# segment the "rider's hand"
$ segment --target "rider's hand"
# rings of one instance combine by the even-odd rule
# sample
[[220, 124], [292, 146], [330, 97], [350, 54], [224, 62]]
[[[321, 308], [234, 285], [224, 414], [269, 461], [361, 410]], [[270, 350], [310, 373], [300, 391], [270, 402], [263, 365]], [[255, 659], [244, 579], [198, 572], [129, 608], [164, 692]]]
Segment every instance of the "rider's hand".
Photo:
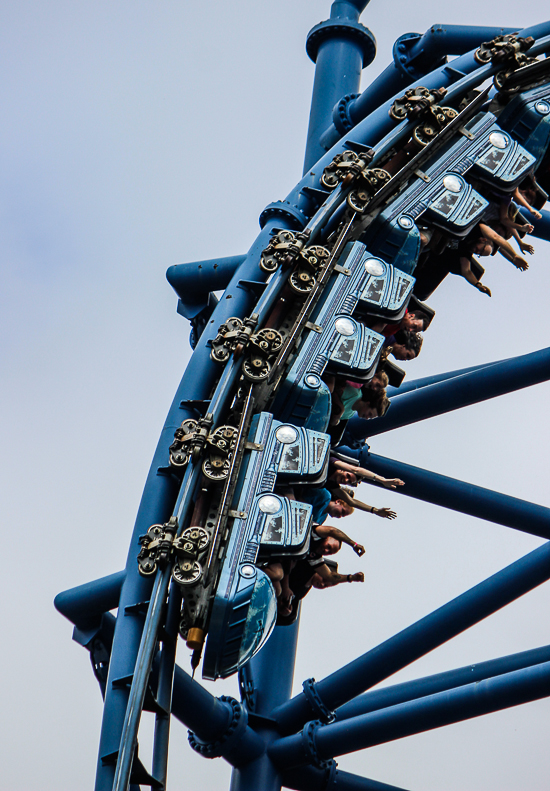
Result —
[[396, 518], [397, 514], [389, 508], [374, 508], [373, 513], [381, 518], [389, 519], [391, 520]]
[[384, 487], [392, 489], [394, 489], [398, 486], [403, 486], [405, 482], [400, 479], [396, 478], [392, 479], [387, 479], [382, 482]]

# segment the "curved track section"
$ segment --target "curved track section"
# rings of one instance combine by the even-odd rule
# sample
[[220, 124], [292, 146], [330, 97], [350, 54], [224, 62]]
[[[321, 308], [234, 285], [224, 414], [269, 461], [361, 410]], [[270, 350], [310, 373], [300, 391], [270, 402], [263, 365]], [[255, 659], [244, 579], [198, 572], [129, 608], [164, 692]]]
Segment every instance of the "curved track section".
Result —
[[[547, 647], [478, 665], [475, 680], [467, 668], [370, 693], [372, 686], [550, 578], [550, 553], [546, 544], [319, 682], [305, 681], [303, 693], [289, 700], [300, 604], [293, 575], [299, 569], [323, 569], [325, 585], [346, 581], [315, 548], [329, 536], [316, 526], [351, 505], [376, 512], [338, 485], [361, 478], [404, 478], [407, 494], [546, 538], [550, 537], [550, 510], [370, 454], [366, 438], [550, 378], [549, 350], [409, 383], [396, 361], [419, 353], [417, 329], [428, 329], [434, 312], [425, 302], [448, 273], [460, 274], [479, 290], [487, 292], [477, 254], [499, 251], [521, 270], [525, 261], [507, 239], [515, 236], [521, 248], [530, 215], [537, 216], [535, 233], [547, 237], [547, 214], [539, 213], [549, 190], [550, 98], [550, 22], [519, 32], [465, 29], [459, 56], [450, 66], [426, 46], [421, 85], [413, 72], [401, 74], [398, 88], [388, 74], [360, 98], [337, 103], [325, 89], [327, 67], [340, 76], [373, 45], [372, 36], [357, 20], [366, 3], [348, 3], [348, 17], [333, 16], [314, 31], [317, 73], [306, 165], [316, 151], [341, 136], [282, 202], [269, 205], [261, 215], [262, 230], [246, 255], [200, 263], [170, 268], [167, 276], [180, 297], [178, 310], [191, 321], [194, 353], [170, 409], [147, 481], [124, 572], [58, 595], [56, 607], [75, 622], [86, 613], [118, 608], [118, 618], [105, 614], [96, 641], [109, 654], [109, 671], [91, 655], [105, 700], [96, 789], [124, 791], [131, 786], [165, 787], [170, 715], [191, 727], [190, 746], [206, 757], [224, 756], [235, 768], [234, 789], [254, 789], [389, 788], [336, 770], [335, 756], [550, 695], [550, 660]], [[192, 667], [211, 680], [239, 673], [242, 699], [214, 698], [175, 664], [176, 641], [181, 637], [190, 649]], [[152, 769], [145, 770], [137, 754], [137, 734], [143, 709], [156, 712]], [[277, 660], [277, 684], [269, 683]], [[511, 213], [514, 199], [524, 212]]]

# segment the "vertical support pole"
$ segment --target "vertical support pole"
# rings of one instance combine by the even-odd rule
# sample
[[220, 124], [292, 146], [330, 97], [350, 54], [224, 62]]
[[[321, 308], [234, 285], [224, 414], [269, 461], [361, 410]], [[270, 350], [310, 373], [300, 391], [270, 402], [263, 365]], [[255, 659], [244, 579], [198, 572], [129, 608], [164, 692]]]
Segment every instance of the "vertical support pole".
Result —
[[[265, 741], [268, 746], [278, 735], [269, 720], [271, 713], [274, 709], [289, 700], [292, 689], [296, 650], [299, 627], [299, 617], [292, 625], [276, 627], [264, 648], [250, 662], [247, 668], [247, 680], [252, 686], [254, 697], [253, 711], [249, 711], [249, 722]], [[282, 781], [278, 771], [266, 753], [242, 768], [234, 769], [232, 774], [231, 791], [280, 791]]]
[[332, 4], [330, 19], [315, 26], [308, 35], [306, 46], [307, 53], [316, 65], [304, 164], [304, 173], [311, 168], [326, 151], [320, 144], [320, 136], [333, 121], [333, 107], [338, 118], [337, 103], [355, 98], [360, 85], [361, 70], [370, 64], [375, 57], [376, 45], [374, 37], [370, 31], [358, 22], [359, 16], [370, 0], [337, 0]]

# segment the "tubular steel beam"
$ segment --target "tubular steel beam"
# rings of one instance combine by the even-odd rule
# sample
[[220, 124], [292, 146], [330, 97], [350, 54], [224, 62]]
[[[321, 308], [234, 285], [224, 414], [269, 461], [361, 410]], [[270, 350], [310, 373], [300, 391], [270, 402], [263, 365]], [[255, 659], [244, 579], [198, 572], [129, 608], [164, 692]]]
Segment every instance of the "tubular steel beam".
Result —
[[505, 359], [493, 362], [481, 364], [421, 378], [402, 383], [398, 388], [390, 386], [386, 387], [388, 397], [392, 397], [400, 396], [409, 392], [423, 388], [427, 386], [451, 379], [469, 373], [480, 370], [505, 361]]
[[282, 776], [285, 788], [294, 789], [298, 791], [340, 791], [405, 791], [404, 789], [336, 769], [336, 762], [329, 761], [326, 769], [309, 766], [296, 767], [283, 772]]
[[246, 709], [235, 700], [224, 696], [217, 698], [213, 696], [176, 664], [175, 668], [172, 701], [172, 714], [192, 731], [189, 737], [191, 745], [198, 753], [207, 758], [222, 757], [234, 766], [240, 766], [255, 759], [264, 752], [265, 746], [263, 739], [250, 727]]
[[360, 85], [361, 71], [373, 61], [376, 53], [376, 42], [372, 33], [357, 21], [359, 16], [370, 0], [357, 0], [353, 3], [348, 0], [337, 0], [332, 4], [330, 19], [315, 26], [308, 35], [306, 49], [309, 56], [316, 64], [304, 164], [304, 172], [314, 165], [325, 150], [320, 144], [319, 140], [322, 133], [332, 121], [333, 108], [342, 98], [356, 95]]
[[412, 497], [533, 535], [543, 538], [550, 538], [550, 509], [542, 506], [419, 468], [376, 455], [370, 455], [365, 448], [360, 455], [361, 463], [368, 466], [372, 471], [385, 476], [402, 477], [406, 484], [398, 490], [401, 494]]
[[464, 667], [406, 682], [363, 694], [336, 710], [336, 720], [340, 721], [379, 710], [469, 684], [524, 668], [550, 661], [550, 645]]
[[436, 68], [445, 65], [448, 55], [462, 55], [479, 46], [482, 42], [491, 40], [498, 35], [514, 32], [515, 29], [491, 27], [446, 25], [434, 24], [422, 35], [415, 33], [407, 33], [397, 39], [393, 48], [393, 62], [357, 97], [347, 96], [336, 106], [332, 123], [326, 128], [321, 138], [323, 148], [329, 148], [357, 124], [398, 92], [403, 91]]
[[439, 382], [405, 394], [394, 397], [391, 408], [384, 417], [367, 421], [360, 418], [353, 418], [349, 423], [347, 429], [350, 435], [357, 439], [374, 436], [442, 414], [546, 381], [550, 378], [550, 347], [535, 352], [506, 360], [445, 381]]
[[[299, 617], [293, 624], [286, 626], [277, 626], [264, 647], [246, 666], [246, 672], [240, 674], [241, 689], [246, 698], [249, 715], [259, 735], [267, 746], [277, 735], [269, 718], [272, 710], [288, 700], [291, 694], [299, 625]], [[279, 768], [275, 767], [268, 755], [264, 754], [244, 766], [233, 770], [231, 787], [231, 791], [279, 791], [282, 781]]]
[[[550, 541], [493, 575], [327, 677], [315, 685], [315, 696], [327, 710], [337, 708], [432, 650], [536, 587], [550, 578]], [[312, 708], [306, 695], [302, 692], [273, 712], [272, 716], [277, 720], [281, 733], [293, 733], [305, 723], [318, 715]]]
[[118, 607], [121, 589], [127, 572], [123, 570], [85, 584], [69, 589], [58, 594], [54, 600], [54, 605], [58, 611], [71, 621], [74, 625], [81, 629], [85, 629], [99, 622], [102, 614]]
[[236, 271], [246, 258], [246, 254], [234, 256], [173, 265], [169, 267], [166, 273], [166, 278], [180, 299], [187, 318], [192, 318], [206, 306], [208, 293], [225, 289], [231, 280]]
[[[548, 662], [468, 685], [333, 724], [307, 726], [302, 733], [283, 738], [272, 744], [269, 750], [273, 760], [281, 765], [290, 766], [308, 763], [313, 759], [322, 760], [391, 741], [550, 696], [550, 662]], [[308, 739], [304, 738], [307, 729]]]
[[[422, 85], [428, 89], [453, 86], [450, 92], [455, 97], [464, 95], [475, 86], [494, 74], [499, 67], [491, 64], [480, 68], [472, 51], [455, 59], [451, 65], [446, 65], [433, 71], [422, 79]], [[324, 168], [330, 164], [335, 155], [343, 152], [347, 148], [346, 135], [321, 157], [283, 201], [276, 204], [277, 210], [283, 214], [288, 214], [297, 219], [304, 217], [302, 228], [316, 208], [316, 200], [306, 188], [320, 188], [320, 180]], [[350, 139], [357, 143], [369, 146], [376, 146], [387, 135], [394, 132], [397, 124], [389, 117], [389, 110], [395, 97], [391, 97], [365, 118], [349, 133]], [[525, 37], [531, 36], [539, 40], [550, 34], [550, 22], [545, 22], [519, 31], [518, 35]], [[537, 54], [541, 47], [547, 48], [548, 44], [547, 40], [543, 42], [539, 41], [531, 48], [530, 53]], [[269, 216], [274, 207], [270, 205], [261, 216]], [[459, 94], [452, 93], [459, 86]]]
[[530, 215], [525, 212], [521, 213], [528, 222], [534, 225], [534, 229], [532, 233], [533, 236], [550, 242], [550, 211], [542, 209], [541, 213], [543, 217], [539, 220], [535, 219]]

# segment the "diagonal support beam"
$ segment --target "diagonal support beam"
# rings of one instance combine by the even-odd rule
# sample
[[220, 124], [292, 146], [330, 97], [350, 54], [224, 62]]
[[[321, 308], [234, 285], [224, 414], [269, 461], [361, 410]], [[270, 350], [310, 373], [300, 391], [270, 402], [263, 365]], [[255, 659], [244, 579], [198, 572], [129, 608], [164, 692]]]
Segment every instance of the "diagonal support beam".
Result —
[[363, 777], [337, 769], [335, 761], [329, 761], [326, 768], [320, 768], [312, 766], [303, 766], [290, 769], [282, 773], [284, 788], [293, 789], [297, 791], [340, 791], [405, 791], [405, 789]]
[[526, 212], [521, 212], [526, 220], [534, 225], [534, 230], [532, 234], [535, 237], [549, 241], [550, 239], [550, 212], [544, 209], [541, 211], [542, 217], [540, 220], [533, 219], [531, 215]]
[[417, 699], [507, 673], [546, 662], [550, 662], [550, 645], [429, 676], [376, 690], [363, 694], [336, 710], [336, 720], [341, 721]]
[[224, 696], [217, 698], [212, 695], [176, 664], [175, 669], [172, 702], [172, 714], [181, 722], [193, 731], [189, 739], [192, 747], [206, 758], [223, 757], [233, 766], [241, 766], [257, 758], [265, 751], [264, 740], [248, 724], [247, 710], [235, 701]]
[[550, 662], [545, 663], [392, 707], [329, 725], [309, 724], [302, 733], [279, 739], [268, 748], [274, 762], [287, 766], [300, 765], [315, 760], [324, 760], [391, 741], [515, 706], [550, 696]]
[[486, 363], [480, 364], [420, 378], [414, 380], [406, 381], [398, 387], [387, 386], [388, 397], [393, 398], [421, 388], [457, 377], [495, 365], [506, 360], [499, 360]]
[[118, 572], [64, 591], [56, 595], [54, 602], [55, 608], [79, 628], [83, 629], [100, 623], [102, 614], [118, 607], [120, 594], [127, 572], [123, 570]]
[[406, 482], [398, 493], [408, 496], [537, 536], [550, 539], [550, 508], [532, 503], [430, 471], [370, 453], [366, 449], [361, 452], [361, 463], [377, 474], [389, 477], [400, 477]]
[[360, 418], [354, 418], [349, 421], [347, 430], [356, 440], [377, 435], [439, 415], [543, 382], [550, 379], [550, 347], [529, 354], [520, 356], [494, 364], [448, 380], [439, 382], [393, 398], [391, 408], [384, 417], [366, 421]]
[[[550, 541], [472, 588], [325, 678], [315, 685], [315, 693], [329, 710], [337, 708], [390, 676], [526, 593], [550, 578]], [[272, 715], [277, 721], [281, 733], [294, 733], [306, 722], [313, 718], [313, 712], [306, 696], [303, 692], [275, 710]]]

